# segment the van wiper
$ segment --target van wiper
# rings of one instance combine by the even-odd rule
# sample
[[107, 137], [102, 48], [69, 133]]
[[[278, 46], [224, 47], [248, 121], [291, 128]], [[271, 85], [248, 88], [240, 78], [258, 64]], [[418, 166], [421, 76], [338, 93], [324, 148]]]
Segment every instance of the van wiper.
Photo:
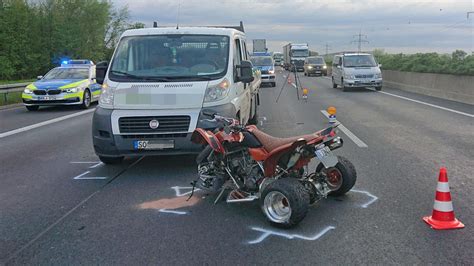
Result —
[[176, 76], [166, 77], [170, 80], [182, 80], [180, 79], [187, 80], [205, 81], [216, 79], [212, 77], [207, 75], [201, 75], [203, 76], [196, 75], [198, 76]]
[[166, 82], [170, 81], [170, 79], [166, 77], [162, 77], [146, 76], [141, 76], [132, 74], [125, 72], [112, 70], [111, 73], [122, 75], [126, 77], [143, 80], [153, 81]]

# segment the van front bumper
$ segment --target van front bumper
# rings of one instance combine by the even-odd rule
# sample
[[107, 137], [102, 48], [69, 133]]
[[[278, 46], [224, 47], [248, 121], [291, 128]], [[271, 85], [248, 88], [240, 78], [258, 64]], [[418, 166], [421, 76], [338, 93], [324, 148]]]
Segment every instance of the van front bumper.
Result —
[[[156, 155], [168, 155], [191, 154], [197, 154], [202, 150], [203, 146], [191, 142], [191, 137], [195, 127], [191, 125], [191, 132], [168, 133], [146, 134], [122, 134], [114, 132], [112, 124], [113, 109], [105, 109], [98, 106], [94, 113], [92, 127], [93, 145], [95, 152], [98, 156], [108, 157], [131, 156]], [[168, 141], [172, 140], [175, 148], [155, 150], [143, 150], [135, 149], [134, 142], [138, 140], [159, 141]], [[220, 105], [222, 106], [209, 107], [203, 108], [209, 111], [214, 112], [227, 117], [235, 117], [236, 111], [232, 104]], [[197, 120], [203, 119], [200, 114]], [[197, 122], [196, 128], [201, 125]]]
[[262, 74], [261, 77], [261, 82], [264, 83], [271, 83], [275, 82], [275, 74]]
[[344, 80], [344, 87], [353, 87], [355, 88], [360, 87], [358, 88], [367, 87], [381, 87], [382, 85], [382, 79], [377, 79], [361, 80], [355, 79], [353, 80]]

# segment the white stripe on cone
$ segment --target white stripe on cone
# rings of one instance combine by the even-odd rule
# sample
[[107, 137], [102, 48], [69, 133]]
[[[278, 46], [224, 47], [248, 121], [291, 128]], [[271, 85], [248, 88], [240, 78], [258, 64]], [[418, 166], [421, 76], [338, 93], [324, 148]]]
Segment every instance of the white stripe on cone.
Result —
[[452, 212], [453, 210], [453, 206], [451, 201], [446, 202], [442, 201], [435, 200], [433, 208], [438, 211], [443, 212]]
[[450, 192], [450, 190], [448, 182], [438, 182], [437, 187], [437, 191], [442, 192]]

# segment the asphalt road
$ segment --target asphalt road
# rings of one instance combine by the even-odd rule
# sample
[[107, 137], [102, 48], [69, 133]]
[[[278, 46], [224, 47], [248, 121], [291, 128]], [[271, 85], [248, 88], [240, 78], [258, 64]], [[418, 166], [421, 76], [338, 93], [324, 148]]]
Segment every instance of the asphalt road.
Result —
[[[336, 153], [350, 159], [356, 167], [359, 177], [353, 191], [341, 198], [330, 198], [311, 207], [309, 214], [299, 226], [290, 230], [277, 230], [266, 223], [257, 203], [225, 204], [212, 205], [215, 196], [199, 193], [186, 203], [189, 183], [197, 176], [193, 156], [150, 157], [127, 159], [122, 166], [106, 166], [98, 163], [91, 144], [91, 112], [71, 118], [0, 138], [0, 264], [272, 264], [471, 264], [474, 260], [474, 200], [472, 196], [474, 164], [474, 107], [385, 88], [383, 93], [367, 90], [345, 92], [332, 88], [330, 79], [323, 77], [300, 77], [301, 84], [310, 90], [308, 101], [297, 100], [295, 89], [287, 83], [277, 104], [276, 100], [287, 73], [279, 73], [277, 88], [265, 87], [261, 89], [260, 128], [278, 136], [288, 136], [307, 133], [323, 128], [328, 121], [320, 111], [331, 105], [338, 108], [338, 120], [352, 133], [339, 132], [346, 145]], [[465, 229], [452, 231], [433, 231], [420, 218], [431, 214], [439, 167], [447, 166], [456, 216], [467, 225]], [[80, 111], [70, 108], [48, 108], [36, 113], [28, 113], [21, 108], [0, 111], [0, 133], [6, 132]], [[411, 101], [396, 95], [430, 104]]]

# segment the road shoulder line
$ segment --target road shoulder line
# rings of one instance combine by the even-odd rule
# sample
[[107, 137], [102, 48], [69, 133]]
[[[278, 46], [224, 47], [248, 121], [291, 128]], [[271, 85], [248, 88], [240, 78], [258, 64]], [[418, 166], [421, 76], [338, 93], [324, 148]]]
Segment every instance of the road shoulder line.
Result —
[[402, 96], [386, 92], [382, 91], [377, 92], [380, 93], [391, 96], [406, 100], [425, 105], [435, 108], [451, 112], [466, 116], [473, 118], [474, 118], [474, 115], [472, 114], [467, 113], [444, 107], [438, 105], [432, 104], [425, 102], [417, 100]]
[[20, 133], [28, 131], [34, 129], [51, 124], [65, 120], [95, 111], [95, 107], [94, 109], [87, 110], [68, 115], [48, 120], [35, 124], [27, 126], [13, 130], [2, 133], [0, 133], [0, 139], [6, 137]]
[[[368, 145], [360, 139], [348, 129], [341, 123], [339, 121], [339, 125], [338, 128], [345, 133], [345, 135], [351, 139], [358, 147], [363, 148], [368, 148]], [[329, 115], [326, 110], [321, 110], [321, 113], [328, 118], [329, 118]]]

